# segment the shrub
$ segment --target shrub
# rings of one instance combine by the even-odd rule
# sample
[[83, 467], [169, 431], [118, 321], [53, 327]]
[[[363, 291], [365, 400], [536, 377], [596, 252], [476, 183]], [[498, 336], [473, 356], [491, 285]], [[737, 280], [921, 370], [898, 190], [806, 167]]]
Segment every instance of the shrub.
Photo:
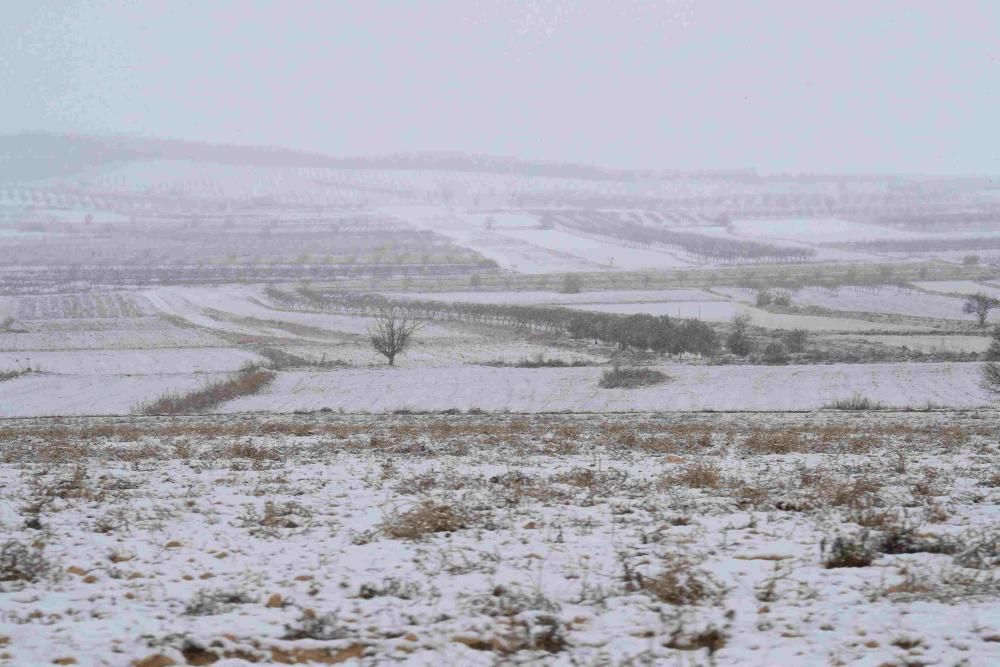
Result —
[[677, 556], [668, 556], [664, 561], [659, 572], [654, 576], [641, 578], [641, 588], [660, 600], [674, 606], [695, 605], [704, 601], [713, 600], [719, 597], [721, 591], [710, 574], [694, 566], [690, 560]]
[[678, 472], [665, 474], [659, 481], [659, 487], [666, 489], [675, 485], [680, 485], [692, 488], [705, 488], [712, 489], [719, 488], [722, 484], [722, 478], [718, 466], [712, 462], [700, 461], [686, 466]]
[[426, 501], [408, 511], [390, 516], [381, 526], [382, 531], [391, 538], [415, 540], [420, 539], [429, 534], [443, 532], [453, 532], [467, 527], [470, 523], [468, 514], [449, 505], [439, 504], [430, 501]]
[[726, 340], [726, 345], [730, 352], [738, 356], [747, 356], [752, 352], [753, 348], [752, 342], [748, 335], [748, 329], [751, 319], [750, 313], [744, 313], [733, 317], [732, 322], [733, 330], [728, 336]]
[[286, 626], [286, 633], [283, 639], [292, 640], [309, 639], [327, 641], [346, 638], [351, 635], [350, 629], [345, 626], [334, 613], [318, 615], [311, 609], [306, 609], [299, 620], [298, 627]]
[[47, 575], [51, 568], [50, 564], [44, 557], [41, 549], [35, 548], [21, 543], [15, 540], [8, 540], [0, 549], [0, 582], [26, 582], [30, 583], [38, 581]]
[[239, 397], [254, 394], [263, 390], [277, 376], [273, 372], [254, 366], [248, 366], [242, 370], [233, 378], [211, 382], [202, 388], [186, 394], [168, 393], [146, 403], [141, 404], [135, 408], [135, 412], [146, 415], [171, 414], [187, 414], [206, 411], [221, 404]]
[[568, 274], [564, 276], [562, 286], [560, 292], [568, 294], [574, 294], [582, 292], [583, 282], [582, 277], [576, 274]]
[[660, 384], [670, 380], [669, 376], [659, 370], [644, 368], [624, 368], [616, 367], [604, 371], [599, 382], [599, 388], [635, 388]]
[[877, 554], [868, 541], [868, 533], [865, 531], [855, 536], [838, 536], [833, 541], [828, 552], [823, 549], [824, 553], [823, 566], [828, 569], [839, 568], [849, 568], [868, 567], [874, 560]]
[[967, 568], [986, 570], [1000, 567], [1000, 530], [994, 528], [979, 535], [968, 539], [964, 549], [954, 557], [954, 564]]
[[784, 347], [780, 342], [772, 342], [767, 345], [763, 351], [762, 359], [766, 365], [778, 365], [787, 363], [788, 356]]
[[582, 360], [569, 361], [557, 358], [548, 358], [541, 352], [532, 357], [525, 357], [512, 363], [504, 360], [497, 360], [483, 364], [488, 366], [497, 367], [536, 368], [556, 368], [579, 367], [585, 367], [593, 365], [592, 363]]
[[808, 337], [807, 331], [803, 329], [795, 329], [785, 333], [783, 340], [786, 349], [792, 353], [799, 353], [804, 352]]
[[834, 410], [856, 411], [875, 410], [883, 410], [888, 408], [884, 404], [859, 394], [855, 394], [850, 397], [845, 399], [838, 399], [823, 406], [823, 409]]
[[193, 616], [215, 615], [230, 612], [236, 605], [254, 602], [253, 598], [241, 591], [212, 591], [203, 589], [196, 592], [191, 601], [186, 605], [184, 613]]
[[955, 541], [946, 538], [918, 534], [914, 527], [908, 526], [893, 525], [886, 528], [878, 544], [878, 551], [885, 554], [910, 554], [919, 553], [952, 554], [959, 550]]
[[1000, 394], [1000, 363], [993, 362], [989, 362], [982, 365], [980, 372], [981, 385], [984, 389], [993, 394]]

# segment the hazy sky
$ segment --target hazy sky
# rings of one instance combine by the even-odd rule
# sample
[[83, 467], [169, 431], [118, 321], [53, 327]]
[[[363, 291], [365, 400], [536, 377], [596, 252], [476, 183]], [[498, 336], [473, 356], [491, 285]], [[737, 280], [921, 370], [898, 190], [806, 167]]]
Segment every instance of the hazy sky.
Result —
[[944, 1], [610, 1], [605, 2], [466, 0], [443, 2], [188, 0], [3, 0], [0, 27], [0, 132], [43, 130], [123, 133], [293, 147], [344, 154], [429, 150], [455, 150], [641, 167], [700, 168], [756, 166], [764, 170], [962, 172], [1000, 173], [1000, 1]]

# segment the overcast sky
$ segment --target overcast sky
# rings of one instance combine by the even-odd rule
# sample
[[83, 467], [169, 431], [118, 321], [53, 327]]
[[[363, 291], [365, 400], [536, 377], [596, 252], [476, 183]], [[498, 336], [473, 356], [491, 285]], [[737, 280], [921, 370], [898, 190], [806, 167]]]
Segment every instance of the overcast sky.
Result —
[[467, 0], [444, 2], [188, 0], [3, 0], [0, 24], [0, 132], [39, 130], [137, 134], [227, 142], [280, 145], [341, 154], [449, 150], [640, 167], [685, 168], [757, 167], [766, 171], [887, 171], [1000, 174], [1000, 1], [949, 1], [610, 1], [606, 2]]

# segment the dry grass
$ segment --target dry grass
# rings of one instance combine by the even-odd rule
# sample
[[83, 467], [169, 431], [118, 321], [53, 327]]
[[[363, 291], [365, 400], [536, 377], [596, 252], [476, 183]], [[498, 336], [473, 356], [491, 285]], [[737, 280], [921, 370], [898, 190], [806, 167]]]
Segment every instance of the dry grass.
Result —
[[660, 489], [667, 489], [673, 486], [682, 486], [691, 488], [710, 489], [719, 489], [723, 484], [723, 478], [718, 464], [711, 461], [700, 461], [684, 466], [681, 470], [669, 472], [662, 476], [659, 482]]
[[675, 606], [694, 605], [715, 601], [721, 596], [720, 588], [706, 571], [699, 569], [691, 560], [678, 556], [668, 556], [663, 561], [659, 570], [653, 577], [641, 577], [641, 588], [659, 600]]
[[381, 525], [381, 529], [384, 534], [393, 539], [418, 540], [435, 533], [453, 532], [466, 528], [472, 523], [468, 512], [463, 509], [430, 501], [425, 501], [416, 507], [407, 511], [389, 515]]
[[248, 367], [230, 379], [215, 381], [202, 388], [186, 394], [168, 393], [136, 407], [133, 411], [138, 414], [147, 415], [168, 415], [191, 414], [207, 411], [233, 399], [258, 393], [268, 386], [276, 376], [273, 372], [257, 367]]

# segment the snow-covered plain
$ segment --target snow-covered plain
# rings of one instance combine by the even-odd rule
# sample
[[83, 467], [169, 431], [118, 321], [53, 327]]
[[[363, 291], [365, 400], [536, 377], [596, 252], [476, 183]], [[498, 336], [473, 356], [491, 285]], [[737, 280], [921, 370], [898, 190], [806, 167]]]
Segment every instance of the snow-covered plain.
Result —
[[983, 293], [996, 298], [1000, 298], [1000, 287], [994, 285], [972, 281], [957, 281], [927, 281], [915, 282], [914, 285], [922, 289], [932, 292], [947, 294], [964, 294], [969, 295], [979, 293]]
[[[323, 419], [217, 419], [24, 423], [4, 428], [0, 442], [0, 530], [7, 559], [0, 566], [0, 659], [11, 665], [135, 666], [284, 664], [529, 665], [988, 665], [1000, 663], [1000, 590], [995, 579], [997, 508], [995, 413], [979, 415], [887, 415], [877, 421], [865, 416], [694, 417], [689, 420], [615, 417]], [[860, 546], [862, 559], [844, 568], [837, 539]]]
[[150, 375], [215, 373], [235, 371], [245, 364], [262, 362], [261, 357], [248, 352], [231, 348], [213, 348], [203, 347], [190, 349], [159, 349], [135, 350], [121, 349], [89, 350], [84, 353], [71, 350], [59, 350], [24, 352], [0, 352], [0, 371], [30, 367], [36, 371], [51, 375]]
[[185, 393], [197, 390], [212, 380], [227, 377], [224, 373], [180, 373], [129, 375], [72, 374], [56, 375], [43, 373], [26, 374], [12, 380], [0, 382], [0, 417], [20, 417], [94, 415], [127, 415], [140, 404], [154, 399], [168, 392]]
[[329, 372], [298, 371], [282, 373], [265, 392], [235, 400], [224, 405], [225, 412], [286, 412], [327, 408], [349, 412], [389, 412], [397, 410], [437, 411], [453, 409], [522, 412], [623, 412], [713, 410], [813, 410], [837, 400], [862, 395], [895, 407], [922, 407], [929, 403], [954, 407], [990, 405], [990, 398], [979, 386], [979, 363], [923, 363], [784, 366], [697, 366], [667, 363], [659, 367], [674, 379], [662, 385], [635, 389], [602, 389], [597, 386], [603, 369], [590, 367], [530, 369], [469, 366], [460, 367], [347, 369]]
[[869, 290], [845, 287], [833, 292], [812, 288], [800, 290], [793, 297], [793, 303], [818, 306], [835, 310], [911, 315], [934, 318], [975, 321], [974, 315], [963, 312], [963, 300], [959, 298], [887, 287], [875, 293]]
[[669, 252], [630, 247], [559, 230], [525, 229], [500, 229], [495, 233], [556, 252], [567, 253], [608, 269], [634, 270], [651, 269], [672, 269], [692, 266], [694, 262], [685, 260]]

